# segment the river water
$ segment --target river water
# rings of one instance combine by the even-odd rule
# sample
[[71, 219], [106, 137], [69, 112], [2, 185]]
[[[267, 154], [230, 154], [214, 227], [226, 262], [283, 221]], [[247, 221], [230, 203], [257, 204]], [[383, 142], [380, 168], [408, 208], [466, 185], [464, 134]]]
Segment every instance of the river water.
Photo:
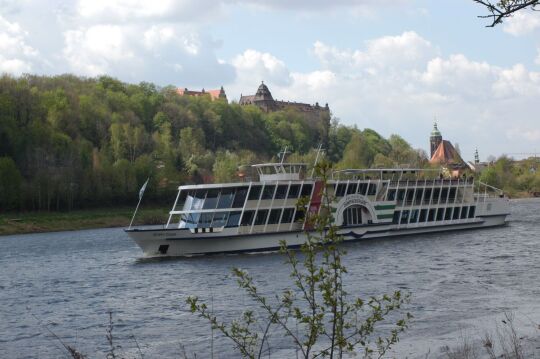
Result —
[[[211, 334], [209, 325], [189, 312], [185, 302], [187, 295], [197, 295], [211, 303], [215, 313], [226, 320], [234, 317], [251, 302], [238, 288], [230, 272], [234, 265], [250, 272], [264, 292], [271, 295], [290, 286], [287, 268], [280, 254], [233, 255], [161, 260], [141, 259], [140, 249], [119, 229], [105, 229], [0, 237], [0, 358], [53, 358], [66, 357], [60, 343], [49, 331], [91, 358], [104, 358], [107, 349], [106, 332], [109, 311], [113, 313], [115, 343], [122, 346], [122, 351], [131, 357], [139, 356], [137, 344], [145, 358], [161, 358], [180, 357], [181, 347], [200, 358], [210, 357], [211, 337], [216, 337], [212, 346], [215, 358], [237, 357], [229, 342]], [[407, 310], [415, 316], [394, 352], [393, 357], [423, 358], [429, 350], [430, 357], [441, 357], [441, 347], [447, 344], [451, 346], [463, 336], [474, 338], [500, 324], [503, 312], [514, 313], [516, 330], [526, 339], [540, 337], [540, 241], [538, 233], [540, 218], [540, 200], [512, 200], [509, 226], [492, 229], [433, 234], [347, 244], [346, 265], [350, 274], [346, 279], [349, 292], [363, 297], [390, 292], [396, 289], [412, 293]], [[291, 356], [290, 346], [279, 338], [273, 338], [273, 358]], [[540, 356], [540, 349], [533, 344], [531, 351]]]

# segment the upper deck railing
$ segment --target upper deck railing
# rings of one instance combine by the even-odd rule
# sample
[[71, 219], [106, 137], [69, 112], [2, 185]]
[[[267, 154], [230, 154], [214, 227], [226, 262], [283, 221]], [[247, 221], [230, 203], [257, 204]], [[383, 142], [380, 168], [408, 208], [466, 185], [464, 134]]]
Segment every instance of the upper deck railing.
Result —
[[258, 174], [260, 182], [271, 181], [295, 181], [304, 179], [306, 175], [307, 164], [303, 163], [265, 163], [263, 164], [257, 164], [251, 166], [256, 170]]

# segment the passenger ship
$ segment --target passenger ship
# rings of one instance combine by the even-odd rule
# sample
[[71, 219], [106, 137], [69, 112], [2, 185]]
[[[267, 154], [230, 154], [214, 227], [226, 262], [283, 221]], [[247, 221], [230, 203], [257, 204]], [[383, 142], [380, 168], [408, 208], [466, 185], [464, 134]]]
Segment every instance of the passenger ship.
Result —
[[306, 210], [314, 214], [320, 210], [323, 190], [327, 191], [332, 200], [331, 209], [334, 220], [344, 241], [349, 241], [454, 230], [482, 228], [504, 225], [509, 214], [509, 203], [500, 190], [477, 181], [473, 177], [445, 178], [437, 171], [411, 168], [344, 170], [334, 172], [325, 189], [320, 179], [306, 176], [306, 164], [280, 162], [252, 165], [259, 177], [258, 181], [224, 184], [185, 185], [179, 187], [177, 196], [166, 224], [158, 228], [130, 228], [125, 231], [141, 248], [146, 256], [185, 256], [203, 254], [272, 251], [280, 249], [280, 241], [285, 240], [288, 247], [297, 247], [306, 241], [306, 235], [312, 228], [303, 219], [304, 211], [297, 210], [296, 205], [300, 197], [308, 197], [309, 203]]

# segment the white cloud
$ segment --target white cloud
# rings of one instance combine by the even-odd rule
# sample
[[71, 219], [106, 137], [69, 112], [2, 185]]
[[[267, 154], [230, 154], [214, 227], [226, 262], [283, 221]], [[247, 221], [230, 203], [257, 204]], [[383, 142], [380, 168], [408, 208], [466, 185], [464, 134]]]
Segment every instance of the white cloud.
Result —
[[96, 25], [76, 30], [70, 30], [65, 32], [64, 56], [73, 72], [90, 76], [96, 76], [102, 74], [111, 74], [127, 81], [153, 81], [163, 85], [171, 84], [184, 85], [201, 84], [215, 85], [231, 80], [234, 75], [233, 69], [230, 65], [219, 63], [213, 51], [213, 43], [208, 39], [201, 39], [200, 35], [189, 28], [171, 25], [154, 25], [147, 28], [144, 24], [136, 25], [118, 24], [114, 25]]
[[528, 12], [520, 11], [522, 12], [517, 12], [511, 17], [504, 22], [503, 26], [503, 30], [508, 33], [517, 36], [524, 35], [532, 32], [538, 28], [540, 28], [540, 14], [536, 12]]
[[268, 53], [264, 53], [251, 49], [249, 49], [238, 55], [232, 60], [232, 64], [235, 68], [239, 77], [239, 81], [248, 83], [253, 81], [257, 82], [263, 80], [278, 85], [286, 85], [290, 83], [291, 79], [289, 71], [283, 61]]
[[313, 51], [315, 55], [323, 65], [324, 67], [334, 69], [340, 71], [346, 71], [350, 68], [361, 68], [365, 72], [372, 74], [377, 73], [377, 69], [386, 68], [411, 68], [434, 55], [438, 52], [429, 42], [421, 37], [413, 31], [409, 31], [397, 36], [386, 36], [366, 42], [364, 50], [341, 50], [318, 41], [314, 45]]
[[36, 58], [39, 53], [25, 42], [28, 35], [21, 27], [18, 23], [8, 21], [0, 15], [0, 73], [5, 72], [19, 75], [25, 72], [30, 72], [32, 69], [32, 63]]

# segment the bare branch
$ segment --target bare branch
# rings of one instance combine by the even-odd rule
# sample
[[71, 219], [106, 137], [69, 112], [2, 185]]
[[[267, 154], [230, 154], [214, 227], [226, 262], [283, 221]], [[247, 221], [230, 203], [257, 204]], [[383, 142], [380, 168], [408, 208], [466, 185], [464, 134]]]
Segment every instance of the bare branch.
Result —
[[492, 20], [491, 24], [485, 26], [488, 27], [493, 27], [503, 22], [504, 19], [508, 18], [513, 16], [513, 14], [521, 10], [528, 8], [531, 10], [536, 11], [540, 10], [540, 0], [501, 0], [495, 3], [489, 0], [473, 0], [474, 2], [479, 4], [485, 7], [489, 13], [488, 15], [481, 15], [477, 17], [482, 18], [486, 18]]

